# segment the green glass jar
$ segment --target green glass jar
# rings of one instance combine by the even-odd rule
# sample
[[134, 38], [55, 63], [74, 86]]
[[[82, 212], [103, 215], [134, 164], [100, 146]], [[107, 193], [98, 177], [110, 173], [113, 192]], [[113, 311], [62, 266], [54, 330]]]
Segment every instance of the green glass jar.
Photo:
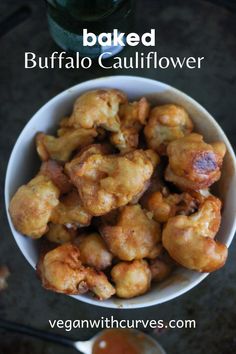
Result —
[[110, 57], [121, 51], [124, 47], [120, 46], [110, 46], [105, 48], [97, 43], [91, 47], [83, 46], [83, 29], [87, 29], [88, 31], [98, 35], [103, 32], [112, 33], [114, 28], [121, 32], [128, 33], [132, 19], [133, 11], [133, 0], [47, 0], [48, 16], [49, 29], [53, 39], [62, 49], [68, 52], [79, 52], [82, 57], [87, 56], [91, 58], [96, 58], [104, 52], [111, 52]]

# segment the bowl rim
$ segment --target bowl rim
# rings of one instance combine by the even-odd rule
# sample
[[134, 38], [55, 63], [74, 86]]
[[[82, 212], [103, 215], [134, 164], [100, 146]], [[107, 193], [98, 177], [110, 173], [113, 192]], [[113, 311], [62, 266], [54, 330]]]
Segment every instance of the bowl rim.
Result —
[[[158, 85], [167, 90], [169, 89], [171, 92], [184, 99], [194, 106], [197, 110], [202, 112], [216, 129], [222, 137], [227, 148], [227, 150], [232, 159], [234, 172], [236, 169], [236, 159], [234, 151], [226, 135], [221, 127], [213, 117], [203, 106], [190, 96], [182, 91], [172, 86], [161, 81], [140, 76], [124, 75], [112, 75], [84, 81], [74, 85], [64, 90], [51, 98], [36, 111], [31, 117], [20, 132], [16, 141], [13, 147], [9, 158], [5, 176], [5, 186], [4, 190], [5, 202], [5, 206], [8, 222], [10, 226], [11, 232], [19, 249], [26, 259], [34, 269], [36, 269], [35, 265], [28, 253], [23, 249], [20, 246], [15, 235], [16, 231], [12, 223], [8, 210], [10, 198], [9, 191], [10, 174], [12, 170], [12, 166], [16, 152], [20, 143], [22, 135], [31, 121], [44, 110], [48, 108], [52, 102], [57, 100], [78, 88], [84, 86], [96, 85], [97, 83], [101, 82], [101, 86], [106, 85], [106, 81], [127, 80], [141, 81], [148, 84]], [[143, 303], [127, 303], [125, 298], [113, 301], [114, 302], [101, 301], [91, 297], [87, 297], [83, 295], [71, 295], [74, 299], [93, 305], [106, 308], [121, 309], [135, 309], [149, 307], [169, 301], [182, 295], [196, 286], [207, 277], [210, 273], [199, 273], [198, 278], [188, 284], [183, 286], [180, 290], [172, 293], [168, 296], [166, 296], [161, 299], [153, 300], [149, 300]], [[233, 239], [236, 229], [236, 218], [235, 218], [226, 243], [227, 247], [229, 247]], [[91, 91], [93, 88], [89, 88]]]

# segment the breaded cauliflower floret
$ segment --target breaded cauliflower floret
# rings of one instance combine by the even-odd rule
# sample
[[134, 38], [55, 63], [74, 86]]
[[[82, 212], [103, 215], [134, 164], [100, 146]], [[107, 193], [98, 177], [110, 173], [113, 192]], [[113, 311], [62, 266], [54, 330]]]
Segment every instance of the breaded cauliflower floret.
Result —
[[104, 155], [100, 153], [89, 154], [85, 152], [66, 164], [66, 170], [72, 182], [77, 188], [83, 204], [86, 210], [92, 215], [96, 216], [103, 215], [114, 209], [125, 205], [129, 202], [142, 191], [146, 183], [150, 178], [153, 172], [153, 166], [150, 160], [142, 150], [137, 150], [125, 156], [113, 155]]
[[197, 208], [199, 204], [198, 200], [192, 196], [188, 193], [175, 194], [177, 193], [170, 194], [166, 188], [163, 188], [161, 192], [155, 192], [149, 195], [147, 201], [147, 209], [153, 213], [154, 219], [158, 222], [163, 223], [167, 222], [170, 217], [181, 214], [182, 215], [189, 215], [194, 212]]
[[48, 252], [42, 256], [37, 266], [37, 270], [42, 282], [42, 284], [45, 288], [56, 292], [75, 295], [84, 293], [90, 290], [100, 299], [104, 300], [112, 296], [115, 292], [115, 290], [108, 280], [104, 273], [95, 271], [93, 268], [83, 266], [80, 257], [79, 247], [70, 243], [66, 243]]
[[[149, 149], [144, 151], [147, 158], [149, 159], [153, 166], [154, 172], [159, 162], [160, 164], [160, 159], [159, 155], [152, 150]], [[145, 183], [142, 190], [136, 195], [135, 195], [129, 203], [132, 204], [137, 204], [142, 197], [145, 193], [150, 187], [151, 181], [151, 179], [150, 179], [145, 182]], [[129, 157], [129, 153], [127, 153], [126, 156]], [[134, 153], [130, 152], [131, 156]]]
[[219, 179], [221, 174], [220, 170], [223, 162], [223, 158], [226, 152], [226, 148], [224, 142], [218, 142], [210, 144], [205, 143], [201, 135], [194, 133], [172, 142], [168, 145], [167, 152], [169, 159], [169, 164], [165, 173], [165, 179], [168, 181], [173, 183], [183, 190], [195, 190], [206, 189]]
[[83, 264], [93, 267], [98, 270], [102, 270], [107, 268], [107, 267], [111, 266], [113, 255], [108, 249], [103, 239], [98, 233], [94, 232], [89, 234], [80, 235], [76, 240], [76, 244], [78, 245], [80, 252], [80, 258]]
[[45, 235], [48, 240], [48, 241], [59, 244], [63, 244], [74, 240], [76, 236], [76, 230], [72, 228], [67, 228], [66, 226], [58, 224], [49, 223], [47, 232]]
[[145, 258], [150, 256], [161, 240], [161, 232], [159, 224], [153, 220], [147, 212], [140, 207], [142, 206], [138, 205], [129, 205], [122, 208], [119, 213], [116, 223], [112, 225], [106, 224], [101, 226], [100, 231], [111, 252], [121, 260], [128, 261]]
[[93, 268], [87, 267], [86, 270], [86, 283], [88, 287], [88, 289], [94, 293], [99, 300], [104, 300], [108, 299], [116, 293], [116, 291], [112, 284], [109, 282], [106, 276], [102, 271], [98, 271]]
[[49, 221], [54, 208], [56, 207], [59, 202], [58, 198], [60, 193], [58, 188], [54, 184], [47, 176], [42, 175], [38, 175], [29, 182], [29, 183], [20, 187], [11, 199], [9, 210], [13, 224], [18, 231], [25, 235], [35, 239], [40, 238], [47, 230], [47, 224]]
[[40, 174], [47, 176], [59, 189], [61, 194], [64, 194], [70, 192], [73, 186], [69, 180], [68, 176], [64, 173], [63, 166], [62, 166], [57, 162], [53, 160], [49, 160], [43, 162], [40, 168]]
[[42, 161], [45, 161], [51, 159], [59, 161], [64, 162], [68, 161], [74, 151], [80, 148], [88, 145], [92, 143], [97, 135], [96, 130], [94, 129], [86, 129], [78, 128], [76, 129], [70, 129], [66, 130], [64, 134], [59, 137], [56, 137], [42, 133], [38, 133], [36, 136], [36, 147], [38, 154]]
[[190, 133], [193, 129], [193, 124], [188, 114], [184, 108], [180, 106], [173, 104], [164, 104], [156, 107], [152, 109], [148, 122], [144, 130], [144, 132], [148, 146], [162, 155], [166, 153], [166, 148], [169, 143], [186, 135]]
[[118, 132], [112, 133], [110, 139], [112, 144], [118, 148], [122, 153], [125, 153], [133, 150], [137, 148], [139, 141], [139, 133], [142, 128], [146, 123], [146, 120], [149, 114], [150, 106], [147, 100], [143, 96], [138, 102], [126, 103], [120, 106], [119, 114], [120, 122], [120, 128]]
[[74, 227], [74, 228], [78, 227], [87, 226], [90, 224], [92, 217], [86, 210], [83, 206], [80, 198], [78, 193], [76, 189], [73, 189], [71, 192], [61, 198], [59, 203], [54, 209], [50, 218], [51, 221], [55, 224], [67, 225], [69, 227]]
[[59, 246], [52, 250], [41, 256], [40, 260], [37, 266], [37, 270], [40, 277], [42, 281], [42, 285], [47, 289], [62, 293], [71, 294], [80, 294], [79, 287], [80, 283], [84, 281], [86, 273], [81, 261], [80, 260], [80, 256], [79, 249], [75, 246], [70, 243], [66, 243], [63, 245]]
[[173, 259], [184, 267], [202, 272], [212, 272], [223, 266], [227, 257], [227, 247], [214, 239], [220, 225], [221, 217], [220, 208], [221, 210], [221, 203], [219, 199], [210, 195], [209, 197], [204, 200], [198, 211], [190, 216], [185, 216], [181, 215], [170, 218], [164, 228], [162, 242], [163, 240], [163, 245]]
[[78, 97], [75, 102], [72, 114], [65, 124], [69, 127], [78, 128], [84, 128], [88, 129], [93, 128], [100, 127], [100, 126], [109, 131], [115, 132], [119, 130], [120, 125], [120, 121], [118, 115], [119, 108], [120, 104], [125, 103], [127, 99], [126, 95], [121, 91], [114, 89], [100, 89], [96, 90], [89, 91]]
[[116, 295], [121, 298], [132, 298], [141, 295], [145, 293], [149, 290], [151, 283], [151, 272], [149, 268], [148, 263], [144, 260], [135, 260], [132, 262], [121, 262], [114, 266], [111, 272], [112, 278], [115, 284], [116, 291]]
[[161, 259], [157, 258], [150, 262], [150, 268], [153, 282], [161, 282], [168, 278], [171, 272], [172, 272], [173, 266], [169, 263], [168, 263]]

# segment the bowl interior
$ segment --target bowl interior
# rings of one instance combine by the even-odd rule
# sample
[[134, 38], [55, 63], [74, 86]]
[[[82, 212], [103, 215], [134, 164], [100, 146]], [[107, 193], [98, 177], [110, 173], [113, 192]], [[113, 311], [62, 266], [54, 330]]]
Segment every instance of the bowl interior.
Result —
[[[130, 76], [113, 76], [89, 81], [75, 86], [63, 92], [51, 100], [40, 109], [27, 124], [20, 135], [11, 154], [6, 175], [5, 194], [6, 208], [8, 209], [10, 199], [16, 191], [19, 186], [29, 181], [36, 173], [40, 164], [36, 152], [34, 141], [35, 134], [40, 131], [54, 133], [57, 125], [61, 118], [71, 112], [73, 103], [77, 96], [88, 90], [99, 88], [117, 88], [126, 92], [130, 100], [134, 100], [144, 96], [148, 98], [152, 104], [169, 103], [176, 103], [184, 106], [189, 113], [195, 125], [195, 131], [202, 133], [206, 142], [212, 142], [218, 140], [224, 141], [227, 147], [227, 151], [222, 170], [222, 176], [215, 186], [215, 194], [223, 200], [223, 214], [221, 228], [216, 238], [230, 246], [235, 230], [236, 200], [235, 192], [236, 178], [235, 157], [227, 138], [216, 122], [205, 109], [188, 96], [177, 90], [160, 82], [143, 78]], [[129, 300], [123, 300], [114, 298], [101, 303], [89, 295], [73, 296], [78, 299], [96, 305], [117, 308], [136, 308], [154, 305], [167, 301], [180, 295], [193, 287], [206, 277], [206, 273], [202, 274], [184, 269], [179, 267], [169, 279], [158, 285], [154, 285], [148, 294]], [[8, 218], [13, 235], [20, 249], [31, 265], [35, 268], [38, 258], [38, 246], [40, 241], [34, 241], [23, 236], [15, 230], [8, 214]]]

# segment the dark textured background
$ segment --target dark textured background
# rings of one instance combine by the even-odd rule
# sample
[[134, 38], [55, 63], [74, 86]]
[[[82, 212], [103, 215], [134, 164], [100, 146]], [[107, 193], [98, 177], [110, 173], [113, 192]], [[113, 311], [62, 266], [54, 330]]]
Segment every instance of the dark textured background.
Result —
[[[57, 50], [48, 33], [43, 1], [17, 0], [0, 1], [0, 47], [1, 51], [0, 66], [1, 98], [0, 102], [1, 214], [0, 264], [8, 264], [12, 274], [9, 280], [9, 288], [0, 295], [0, 317], [20, 322], [48, 330], [48, 319], [72, 319], [83, 318], [90, 319], [113, 315], [118, 319], [177, 319], [194, 318], [197, 322], [197, 329], [171, 329], [158, 334], [158, 338], [169, 354], [200, 354], [204, 353], [219, 354], [236, 354], [236, 312], [235, 301], [236, 297], [235, 242], [231, 245], [228, 263], [223, 269], [211, 275], [192, 291], [170, 302], [148, 309], [124, 311], [117, 311], [90, 306], [63, 295], [57, 295], [43, 290], [32, 269], [21, 254], [15, 243], [8, 226], [4, 210], [3, 188], [6, 168], [11, 150], [21, 130], [33, 114], [48, 100], [61, 91], [81, 81], [111, 74], [124, 74], [139, 75], [164, 81], [182, 90], [200, 102], [219, 121], [235, 148], [236, 121], [235, 117], [236, 107], [235, 91], [236, 87], [236, 10], [234, 1], [168, 0], [138, 0], [134, 30], [141, 33], [151, 28], [158, 28], [158, 50], [161, 55], [186, 56], [206, 56], [202, 70], [120, 70], [112, 71], [94, 67], [93, 70], [24, 70], [24, 51], [32, 51], [42, 56], [47, 56], [49, 52]], [[72, 353], [73, 351], [15, 335], [0, 332], [0, 354], [17, 353], [28, 354]], [[81, 330], [70, 334], [85, 340], [97, 330]], [[11, 14], [21, 6], [26, 6], [18, 25], [12, 19]], [[133, 49], [127, 49], [125, 54], [128, 55]]]

